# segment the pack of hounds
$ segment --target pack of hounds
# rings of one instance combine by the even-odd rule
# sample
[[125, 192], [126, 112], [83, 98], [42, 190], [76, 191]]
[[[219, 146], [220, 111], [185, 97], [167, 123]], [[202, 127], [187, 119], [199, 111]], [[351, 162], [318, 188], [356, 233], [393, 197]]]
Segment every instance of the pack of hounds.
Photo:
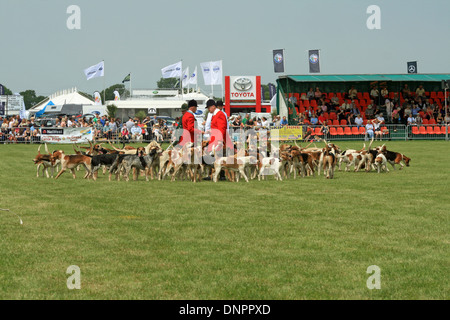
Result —
[[[347, 172], [352, 166], [355, 172], [362, 170], [366, 171], [389, 172], [388, 163], [395, 169], [396, 164], [402, 169], [405, 165], [409, 166], [411, 159], [398, 152], [387, 150], [386, 144], [372, 149], [373, 139], [367, 150], [365, 143], [361, 150], [341, 150], [337, 145], [316, 137], [317, 141], [324, 141], [324, 147], [310, 147], [311, 144], [304, 148], [299, 145], [283, 144], [277, 147], [270, 143], [266, 148], [258, 147], [243, 149], [235, 144], [235, 151], [239, 150], [234, 155], [221, 157], [214, 154], [205, 155], [207, 141], [196, 147], [190, 142], [181, 147], [176, 148], [171, 145], [164, 151], [156, 141], [151, 142], [146, 146], [137, 148], [123, 144], [122, 148], [117, 148], [110, 143], [110, 148], [104, 147], [104, 143], [92, 144], [88, 147], [73, 146], [75, 154], [68, 155], [62, 150], [56, 150], [50, 153], [46, 143], [45, 148], [46, 153], [41, 154], [39, 145], [37, 156], [33, 160], [37, 167], [37, 178], [41, 169], [48, 179], [50, 170], [52, 179], [56, 170], [56, 180], [66, 171], [71, 170], [74, 180], [80, 167], [84, 167], [86, 172], [83, 178], [97, 180], [99, 170], [102, 169], [104, 176], [109, 170], [109, 181], [114, 174], [116, 180], [124, 179], [129, 182], [129, 174], [133, 172], [133, 179], [137, 180], [140, 175], [144, 175], [146, 181], [155, 179], [162, 180], [168, 177], [171, 181], [188, 179], [194, 182], [205, 180], [217, 181], [222, 170], [227, 180], [239, 182], [239, 178], [244, 178], [247, 183], [252, 179], [264, 180], [268, 175], [274, 175], [275, 179], [281, 181], [289, 178], [293, 173], [293, 178], [319, 175], [323, 174], [328, 179], [333, 179], [336, 165], [340, 171], [343, 164]], [[205, 161], [208, 155], [212, 161]]]

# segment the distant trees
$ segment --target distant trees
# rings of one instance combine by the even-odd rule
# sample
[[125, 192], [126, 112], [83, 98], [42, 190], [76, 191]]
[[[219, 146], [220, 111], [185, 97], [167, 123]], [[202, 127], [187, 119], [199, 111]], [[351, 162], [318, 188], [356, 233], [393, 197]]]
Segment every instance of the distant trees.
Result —
[[25, 107], [27, 110], [31, 108], [38, 103], [47, 98], [48, 97], [42, 96], [37, 96], [35, 90], [26, 90], [19, 93], [24, 99]]
[[124, 84], [115, 84], [101, 91], [100, 94], [103, 101], [104, 95], [104, 90], [105, 92], [105, 99], [106, 101], [110, 100], [114, 100], [115, 96], [114, 95], [114, 91], [117, 90], [122, 98], [129, 95], [129, 90], [126, 89]]
[[[179, 88], [179, 79], [175, 78], [160, 78], [159, 82], [158, 80], [157, 83], [157, 88], [160, 89], [166, 89]], [[178, 87], [177, 85], [178, 83]]]

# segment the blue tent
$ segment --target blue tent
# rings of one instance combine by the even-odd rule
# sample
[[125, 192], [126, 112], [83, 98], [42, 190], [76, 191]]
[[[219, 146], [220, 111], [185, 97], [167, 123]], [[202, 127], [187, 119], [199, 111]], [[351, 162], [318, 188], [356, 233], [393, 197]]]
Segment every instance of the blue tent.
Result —
[[45, 112], [47, 106], [54, 106], [54, 103], [52, 101], [48, 101], [50, 102], [48, 103], [44, 106], [44, 108], [37, 112], [36, 112], [35, 116], [36, 118], [42, 116]]

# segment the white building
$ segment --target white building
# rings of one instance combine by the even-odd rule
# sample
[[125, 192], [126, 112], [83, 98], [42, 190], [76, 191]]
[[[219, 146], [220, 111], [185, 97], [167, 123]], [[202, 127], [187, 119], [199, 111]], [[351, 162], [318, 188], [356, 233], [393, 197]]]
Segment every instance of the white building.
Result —
[[168, 116], [174, 118], [181, 116], [181, 105], [193, 99], [197, 101], [199, 110], [204, 111], [206, 107], [206, 101], [210, 98], [199, 91], [180, 95], [178, 90], [163, 90], [158, 89], [154, 90], [132, 90], [132, 97], [125, 100], [106, 101], [106, 105], [115, 105], [119, 108], [115, 117], [126, 119], [129, 117], [134, 117], [137, 112], [144, 111], [147, 115]]

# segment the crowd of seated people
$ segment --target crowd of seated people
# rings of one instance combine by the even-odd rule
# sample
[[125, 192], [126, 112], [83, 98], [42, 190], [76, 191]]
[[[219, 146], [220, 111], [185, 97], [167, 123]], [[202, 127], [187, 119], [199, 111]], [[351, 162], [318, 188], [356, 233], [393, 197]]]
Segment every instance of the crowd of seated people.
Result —
[[[165, 140], [169, 140], [178, 123], [179, 119], [171, 126], [163, 119], [149, 116], [142, 120], [136, 117], [131, 118], [126, 122], [122, 123], [121, 119], [105, 116], [92, 118], [69, 116], [58, 116], [53, 122], [45, 121], [45, 127], [59, 128], [72, 127], [91, 127], [96, 140], [102, 139], [109, 140], [123, 140], [127, 142], [132, 141], [149, 141], [154, 138], [160, 141]], [[40, 125], [33, 116], [28, 120], [26, 119], [21, 119], [19, 115], [0, 118], [0, 143], [15, 143], [19, 142], [32, 143], [40, 141]]]
[[375, 84], [371, 86], [369, 91], [361, 93], [352, 85], [347, 92], [329, 93], [322, 93], [319, 87], [309, 89], [308, 93], [292, 94], [289, 100], [297, 112], [296, 121], [298, 125], [345, 125], [360, 126], [380, 117], [384, 119], [382, 123], [391, 124], [419, 125], [428, 123], [442, 125], [450, 123], [450, 118], [445, 119], [445, 99], [442, 92], [426, 92], [422, 85], [418, 86], [415, 91], [411, 91], [406, 83], [400, 92], [390, 92], [386, 86], [381, 87], [381, 91]]

